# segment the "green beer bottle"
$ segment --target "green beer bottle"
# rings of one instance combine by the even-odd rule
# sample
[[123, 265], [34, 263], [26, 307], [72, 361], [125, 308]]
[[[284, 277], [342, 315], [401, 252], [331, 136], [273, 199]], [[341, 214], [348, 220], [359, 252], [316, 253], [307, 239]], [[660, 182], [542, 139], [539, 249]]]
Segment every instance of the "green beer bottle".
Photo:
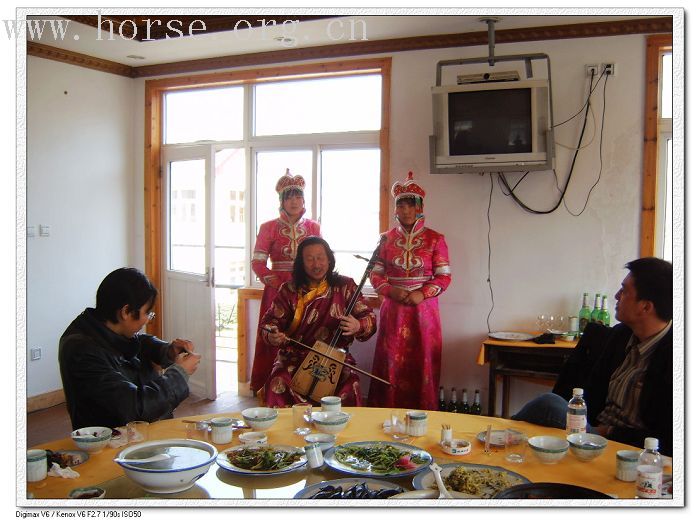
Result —
[[606, 326], [610, 326], [610, 314], [608, 310], [608, 299], [607, 295], [603, 295], [602, 300], [602, 308], [598, 316], [598, 322]]
[[601, 304], [600, 298], [600, 294], [596, 292], [594, 303], [594, 307], [592, 311], [591, 310], [591, 315], [590, 322], [597, 323], [599, 322], [599, 314], [601, 310], [600, 306]]
[[588, 303], [588, 293], [583, 293], [583, 303], [578, 315], [579, 320], [578, 331], [579, 338], [583, 333], [587, 325], [591, 319], [591, 311], [590, 307]]

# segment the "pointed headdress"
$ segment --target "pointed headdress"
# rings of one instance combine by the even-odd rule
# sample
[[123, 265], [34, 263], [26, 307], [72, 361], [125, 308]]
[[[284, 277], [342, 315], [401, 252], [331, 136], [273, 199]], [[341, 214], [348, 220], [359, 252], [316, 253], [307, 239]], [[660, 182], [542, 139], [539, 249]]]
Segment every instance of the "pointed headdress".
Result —
[[281, 199], [283, 199], [284, 193], [289, 190], [298, 190], [303, 193], [305, 186], [305, 182], [304, 178], [300, 175], [292, 176], [289, 170], [290, 169], [286, 169], [286, 173], [278, 180], [275, 188]]
[[395, 200], [395, 205], [400, 199], [411, 198], [415, 199], [416, 203], [422, 207], [424, 196], [425, 198], [425, 191], [413, 179], [413, 174], [410, 170], [407, 177], [404, 182], [396, 182], [392, 187], [392, 193]]

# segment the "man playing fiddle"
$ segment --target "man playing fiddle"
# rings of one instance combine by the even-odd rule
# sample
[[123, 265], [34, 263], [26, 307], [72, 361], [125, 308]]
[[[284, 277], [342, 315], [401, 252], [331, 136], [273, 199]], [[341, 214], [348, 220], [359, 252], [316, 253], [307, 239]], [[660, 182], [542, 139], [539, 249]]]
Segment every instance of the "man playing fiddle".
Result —
[[[266, 404], [271, 407], [288, 405], [308, 401], [307, 397], [292, 389], [292, 378], [310, 351], [289, 340], [291, 339], [312, 347], [318, 340], [329, 345], [338, 327], [342, 332], [334, 348], [347, 349], [355, 339], [366, 341], [376, 332], [376, 317], [360, 295], [350, 314], [343, 315], [357, 288], [353, 280], [335, 272], [335, 257], [327, 242], [319, 237], [308, 237], [300, 243], [293, 267], [291, 280], [282, 285], [278, 294], [261, 321], [262, 335], [266, 343], [279, 349], [271, 374], [264, 386], [263, 396]], [[335, 394], [340, 397], [344, 406], [362, 406], [359, 378], [358, 374], [344, 366], [328, 374], [328, 378], [337, 382]], [[345, 357], [345, 363], [356, 364], [349, 351]]]

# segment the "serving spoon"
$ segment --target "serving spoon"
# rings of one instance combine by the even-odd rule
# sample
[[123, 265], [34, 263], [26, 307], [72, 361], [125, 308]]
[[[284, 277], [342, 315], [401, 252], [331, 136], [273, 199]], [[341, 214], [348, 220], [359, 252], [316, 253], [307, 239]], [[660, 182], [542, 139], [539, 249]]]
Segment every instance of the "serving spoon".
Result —
[[442, 477], [440, 473], [442, 469], [434, 462], [428, 467], [432, 470], [435, 477], [435, 481], [438, 487], [440, 493], [439, 494], [438, 499], [444, 498], [449, 499], [455, 498], [446, 490]]
[[162, 461], [167, 460], [174, 458], [172, 455], [166, 454], [157, 454], [143, 459], [115, 458], [114, 461], [118, 463], [135, 464], [142, 464]]

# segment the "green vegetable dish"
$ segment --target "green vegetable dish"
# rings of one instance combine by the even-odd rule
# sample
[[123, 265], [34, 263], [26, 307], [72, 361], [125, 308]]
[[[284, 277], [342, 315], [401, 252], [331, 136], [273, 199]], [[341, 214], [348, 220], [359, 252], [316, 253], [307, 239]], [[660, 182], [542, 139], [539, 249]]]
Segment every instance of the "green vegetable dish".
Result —
[[242, 469], [254, 471], [275, 471], [285, 469], [301, 459], [301, 454], [297, 452], [287, 451], [272, 447], [246, 447], [232, 451], [226, 452], [227, 459], [232, 465]]
[[367, 446], [350, 446], [338, 447], [335, 452], [335, 459], [339, 462], [354, 469], [370, 471], [379, 474], [391, 474], [402, 473], [428, 463], [429, 458], [391, 445], [378, 444]]

